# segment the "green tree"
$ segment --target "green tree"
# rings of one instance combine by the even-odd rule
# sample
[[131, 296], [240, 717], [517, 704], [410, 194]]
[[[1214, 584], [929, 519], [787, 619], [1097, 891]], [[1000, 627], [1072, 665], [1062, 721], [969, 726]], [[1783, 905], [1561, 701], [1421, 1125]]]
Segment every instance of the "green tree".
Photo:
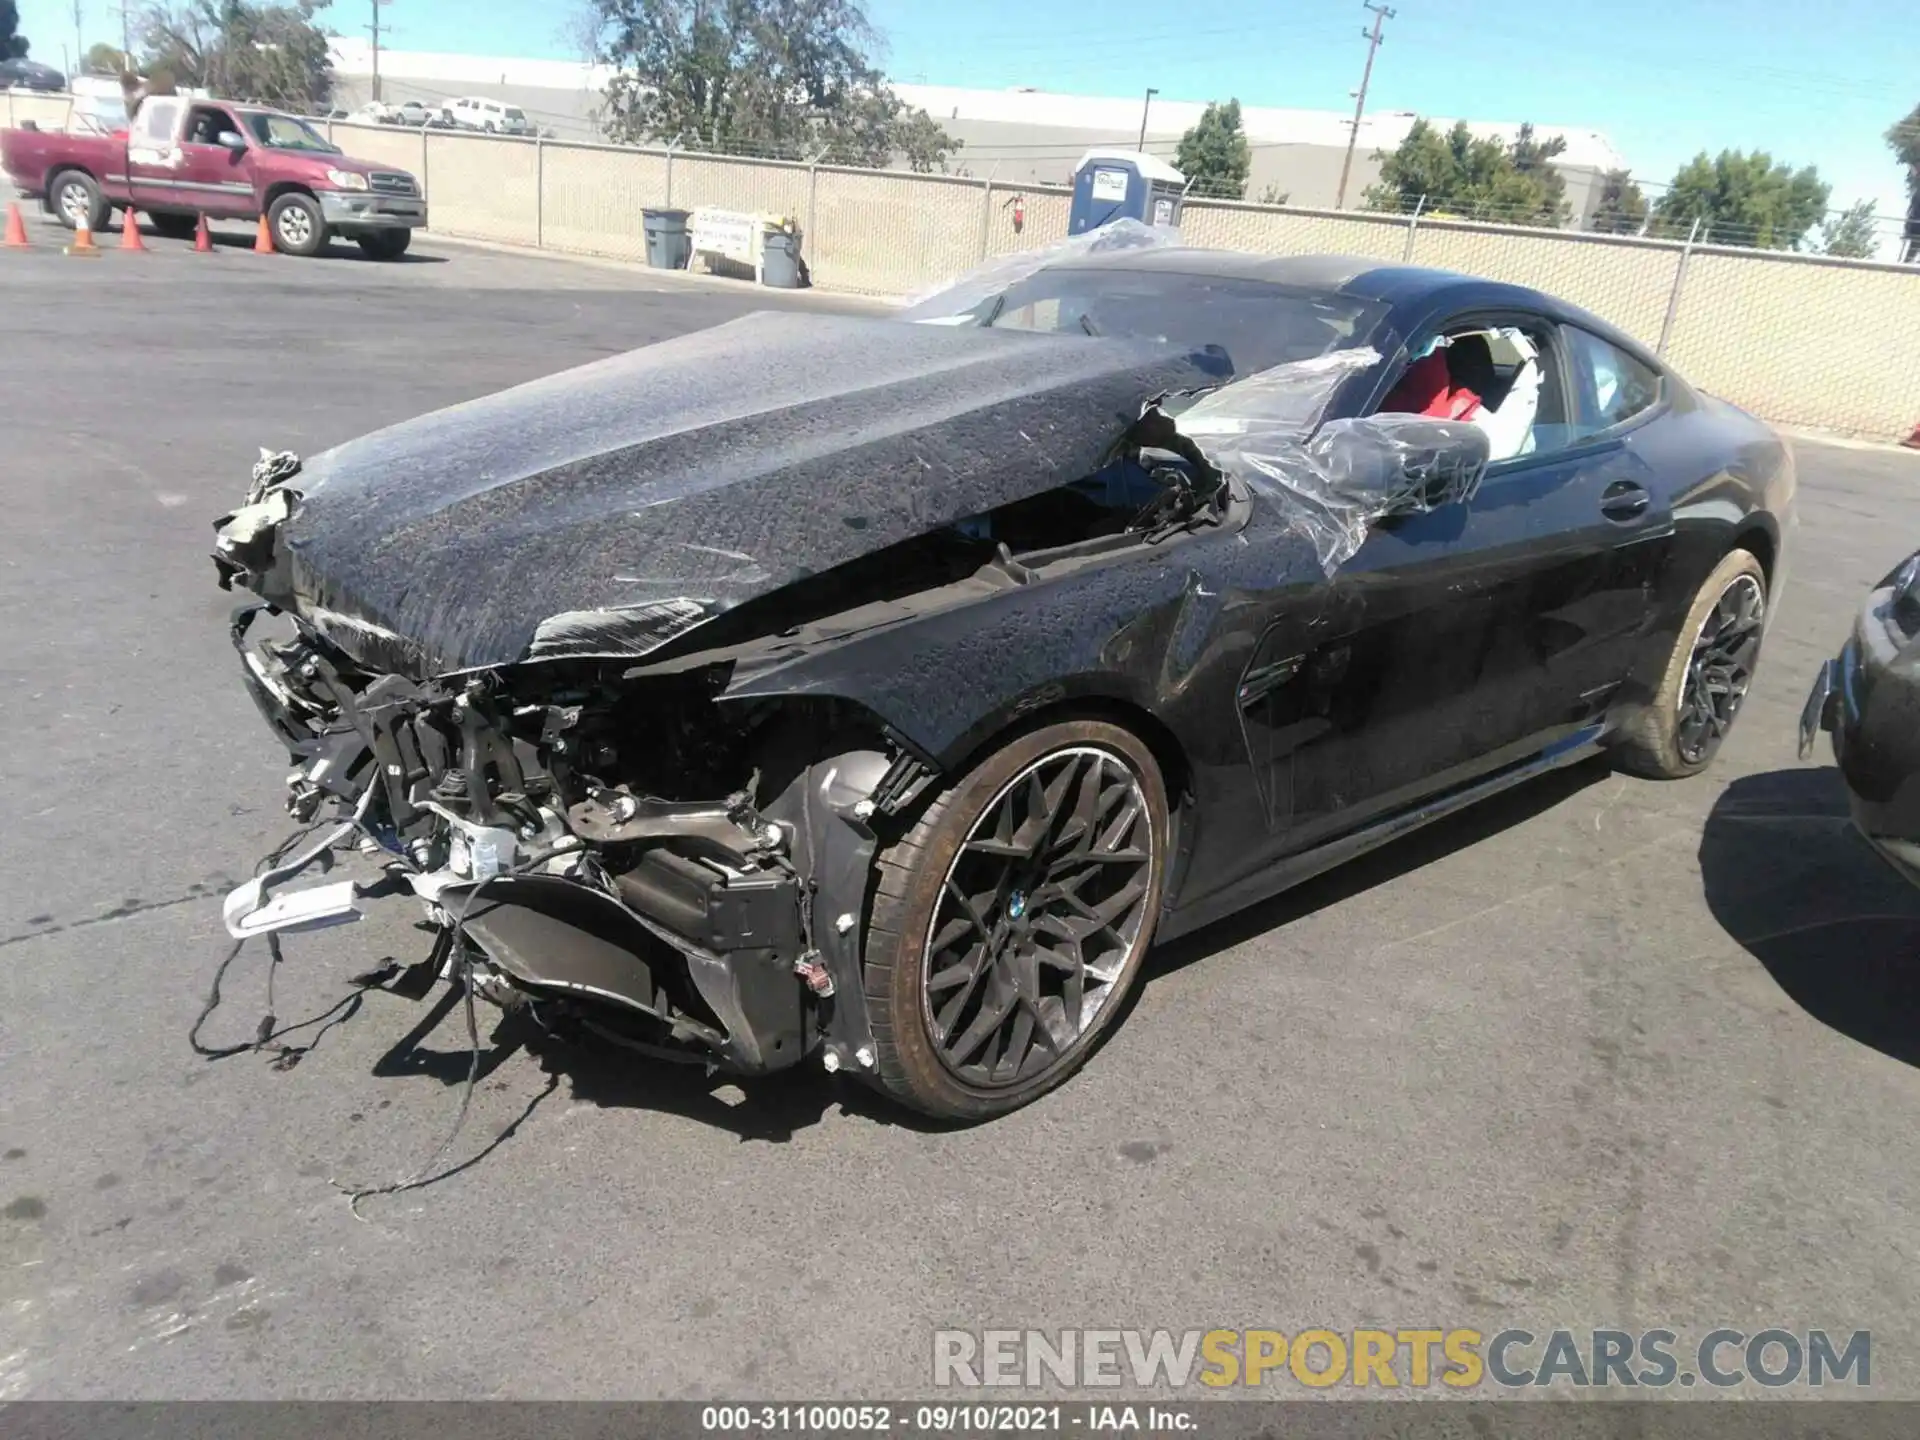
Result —
[[81, 67], [84, 73], [92, 75], [115, 76], [123, 74], [127, 67], [127, 57], [117, 48], [104, 42], [98, 42], [88, 48]]
[[251, 3], [247, 0], [191, 0], [175, 7], [156, 5], [146, 13], [141, 30], [142, 69], [162, 85], [207, 89], [217, 97], [309, 112], [327, 107], [334, 84], [327, 34], [314, 20], [329, 0]]
[[1713, 243], [1779, 249], [1797, 249], [1826, 211], [1831, 191], [1813, 166], [1794, 170], [1763, 152], [1723, 151], [1711, 160], [1704, 151], [1682, 166], [1654, 208], [1654, 227], [1658, 234], [1685, 237], [1699, 221], [1699, 239]]
[[924, 111], [910, 110], [886, 85], [871, 58], [880, 43], [859, 0], [591, 0], [596, 57], [616, 70], [606, 88], [600, 123], [610, 138], [625, 143], [676, 141], [691, 148], [780, 155], [819, 153], [845, 163], [881, 166], [900, 155], [917, 170], [939, 169], [959, 146]]
[[1906, 181], [1909, 203], [1902, 245], [1902, 260], [1920, 261], [1920, 103], [1909, 114], [1890, 129], [1886, 137], [1900, 164], [1907, 169]]
[[26, 38], [18, 33], [18, 17], [17, 0], [0, 0], [0, 60], [23, 58], [29, 53], [29, 43]]
[[1613, 170], [1604, 175], [1601, 193], [1589, 223], [1589, 228], [1596, 233], [1611, 234], [1639, 234], [1645, 224], [1649, 209], [1645, 194], [1626, 170]]
[[1180, 138], [1174, 164], [1186, 175], [1195, 194], [1232, 199], [1243, 198], [1250, 168], [1250, 149], [1242, 127], [1241, 105], [1235, 98], [1225, 104], [1209, 103], [1197, 123]]
[[1522, 125], [1512, 147], [1494, 137], [1475, 137], [1463, 122], [1444, 133], [1420, 118], [1393, 152], [1374, 156], [1383, 163], [1379, 181], [1365, 192], [1362, 203], [1371, 210], [1405, 213], [1419, 207], [1447, 214], [1528, 225], [1562, 225], [1568, 217], [1564, 178], [1551, 163], [1565, 150], [1564, 139], [1540, 140], [1529, 125]]
[[1823, 222], [1818, 248], [1821, 254], [1843, 258], [1871, 258], [1877, 251], [1879, 238], [1876, 232], [1874, 203], [1870, 200], [1863, 200]]

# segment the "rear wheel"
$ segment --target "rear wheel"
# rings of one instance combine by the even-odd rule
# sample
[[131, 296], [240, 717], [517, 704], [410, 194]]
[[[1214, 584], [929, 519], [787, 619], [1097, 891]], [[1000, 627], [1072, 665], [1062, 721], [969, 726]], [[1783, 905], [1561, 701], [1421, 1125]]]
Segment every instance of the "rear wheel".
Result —
[[1621, 733], [1615, 753], [1623, 769], [1652, 778], [1680, 778], [1703, 771], [1713, 758], [1743, 704], [1757, 664], [1767, 606], [1766, 577], [1759, 560], [1746, 549], [1734, 549], [1726, 555], [1698, 591], [1678, 637], [1661, 682], [1647, 708]]
[[326, 246], [329, 236], [317, 202], [310, 196], [297, 192], [282, 195], [274, 201], [268, 212], [269, 226], [275, 247], [282, 252], [305, 257], [317, 256]]
[[56, 175], [49, 188], [53, 212], [67, 229], [76, 229], [82, 215], [86, 216], [89, 229], [96, 232], [104, 231], [111, 217], [111, 207], [101, 195], [98, 186], [91, 177], [83, 172], [69, 170]]
[[946, 1118], [983, 1119], [1015, 1109], [1058, 1085], [1079, 1068], [1134, 984], [1158, 916], [1169, 844], [1169, 811], [1163, 778], [1151, 752], [1137, 736], [1110, 723], [1086, 720], [1051, 725], [1011, 740], [937, 798], [908, 833], [881, 854], [866, 944], [865, 991], [876, 1040], [874, 1078], [881, 1089], [918, 1111]]
[[364, 254], [371, 259], [385, 261], [397, 260], [406, 253], [410, 246], [411, 230], [404, 228], [391, 228], [363, 233], [355, 236], [356, 243]]

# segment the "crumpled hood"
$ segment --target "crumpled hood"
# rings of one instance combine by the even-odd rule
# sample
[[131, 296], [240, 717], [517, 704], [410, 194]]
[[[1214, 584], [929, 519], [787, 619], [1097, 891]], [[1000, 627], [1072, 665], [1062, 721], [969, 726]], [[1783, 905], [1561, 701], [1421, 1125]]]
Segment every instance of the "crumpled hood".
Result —
[[1222, 381], [1224, 360], [1148, 341], [1051, 336], [803, 313], [760, 313], [395, 425], [312, 458], [286, 486], [297, 497], [278, 531], [272, 573], [249, 582], [353, 653], [406, 654], [414, 671], [439, 673], [566, 656], [638, 657], [729, 607], [928, 531], [1076, 480], [1097, 468], [1153, 396]]

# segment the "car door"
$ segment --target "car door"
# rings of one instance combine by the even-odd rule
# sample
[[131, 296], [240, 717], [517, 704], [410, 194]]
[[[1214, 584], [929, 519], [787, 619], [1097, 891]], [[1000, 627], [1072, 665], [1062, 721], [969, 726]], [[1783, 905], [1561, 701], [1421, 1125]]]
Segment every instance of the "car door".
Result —
[[[250, 141], [233, 113], [223, 106], [194, 102], [177, 128], [178, 138], [171, 150], [152, 161], [130, 159], [135, 200], [138, 207], [202, 212], [215, 217], [244, 217], [252, 214], [254, 198]], [[218, 143], [220, 135], [237, 135], [244, 143], [237, 149]]]
[[178, 142], [187, 101], [173, 96], [145, 98], [130, 121], [128, 133], [126, 183], [131, 201], [139, 208], [168, 208], [180, 203], [176, 198], [184, 158]]
[[[1555, 326], [1536, 314], [1454, 316], [1426, 333], [1456, 333], [1464, 326], [1523, 326], [1536, 340], [1545, 374], [1529, 452], [1492, 464], [1471, 501], [1375, 524], [1361, 547], [1333, 576], [1311, 646], [1296, 656], [1278, 632], [1258, 647], [1247, 675], [1267, 685], [1257, 729], [1287, 741], [1268, 745], [1270, 813], [1286, 852], [1307, 848], [1474, 775], [1526, 757], [1599, 715], [1621, 675], [1605, 644], [1618, 536], [1605, 511], [1611, 485], [1640, 483], [1631, 457], [1621, 446], [1578, 442], [1567, 352]], [[1651, 523], [1650, 504], [1634, 523]]]

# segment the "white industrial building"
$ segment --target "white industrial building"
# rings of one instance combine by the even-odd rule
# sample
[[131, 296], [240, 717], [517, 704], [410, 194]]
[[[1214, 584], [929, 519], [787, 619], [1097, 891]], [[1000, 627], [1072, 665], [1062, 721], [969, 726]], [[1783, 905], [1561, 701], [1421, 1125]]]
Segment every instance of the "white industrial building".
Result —
[[[1028, 88], [985, 90], [900, 83], [893, 87], [904, 102], [924, 109], [964, 146], [952, 163], [957, 170], [1010, 183], [1067, 183], [1075, 162], [1091, 147], [1138, 144], [1144, 98], [1053, 94]], [[381, 94], [389, 103], [476, 95], [520, 106], [541, 129], [560, 139], [600, 139], [593, 115], [611, 71], [582, 63], [384, 50], [380, 51]], [[1284, 196], [1294, 206], [1331, 207], [1336, 201], [1352, 116], [1322, 111], [1243, 106], [1242, 117], [1252, 157], [1247, 199]], [[1627, 164], [1602, 133], [1535, 124], [1540, 138], [1564, 137], [1567, 147], [1557, 161], [1576, 221], [1596, 204], [1603, 174]], [[1361, 121], [1346, 198], [1352, 206], [1379, 174], [1375, 153], [1394, 150], [1417, 119], [1411, 112], [1373, 112]], [[1145, 113], [1148, 151], [1171, 159], [1181, 135], [1200, 119], [1205, 103], [1154, 97]], [[339, 39], [333, 45], [340, 103], [350, 107], [372, 97], [372, 55], [367, 41]], [[1513, 141], [1520, 122], [1467, 121], [1473, 133]], [[1451, 117], [1429, 117], [1443, 130], [1455, 123]]]

